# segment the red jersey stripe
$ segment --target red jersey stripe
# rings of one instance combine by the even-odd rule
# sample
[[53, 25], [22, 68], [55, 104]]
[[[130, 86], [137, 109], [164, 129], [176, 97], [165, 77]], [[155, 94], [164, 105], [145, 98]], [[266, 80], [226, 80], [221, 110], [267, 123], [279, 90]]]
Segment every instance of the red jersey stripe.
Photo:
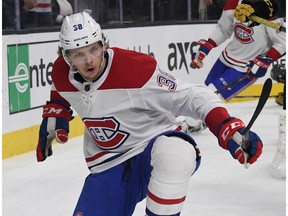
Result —
[[181, 197], [183, 198], [173, 199], [165, 199], [158, 197], [152, 193], [148, 190], [147, 194], [149, 198], [153, 200], [154, 201], [159, 204], [168, 205], [179, 204], [185, 201], [186, 197], [187, 196]]
[[110, 152], [101, 152], [91, 157], [84, 159], [87, 161], [85, 162], [90, 162], [99, 158], [109, 153]]

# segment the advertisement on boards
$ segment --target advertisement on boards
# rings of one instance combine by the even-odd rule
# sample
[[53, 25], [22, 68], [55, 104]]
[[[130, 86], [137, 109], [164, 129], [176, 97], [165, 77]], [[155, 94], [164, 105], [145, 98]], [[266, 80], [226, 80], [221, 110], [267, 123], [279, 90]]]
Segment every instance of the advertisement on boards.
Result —
[[51, 87], [52, 81], [51, 75], [53, 66], [53, 62], [57, 56], [56, 53], [58, 44], [58, 40], [54, 42], [44, 43], [11, 44], [7, 46], [7, 61], [8, 81], [9, 113], [12, 114], [38, 108], [45, 104], [49, 97], [49, 92]]

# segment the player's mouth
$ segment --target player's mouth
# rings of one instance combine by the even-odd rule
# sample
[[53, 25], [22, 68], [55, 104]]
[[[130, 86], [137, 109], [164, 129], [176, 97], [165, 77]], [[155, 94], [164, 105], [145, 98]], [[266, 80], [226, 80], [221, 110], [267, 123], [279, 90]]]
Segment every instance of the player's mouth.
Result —
[[89, 68], [85, 71], [90, 74], [96, 71], [95, 70], [94, 68], [93, 68]]

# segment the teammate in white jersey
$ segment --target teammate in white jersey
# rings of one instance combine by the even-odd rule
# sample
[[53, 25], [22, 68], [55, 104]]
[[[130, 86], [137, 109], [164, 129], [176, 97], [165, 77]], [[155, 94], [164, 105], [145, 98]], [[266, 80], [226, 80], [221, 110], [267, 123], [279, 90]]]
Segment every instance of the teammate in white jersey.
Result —
[[[200, 46], [198, 52], [192, 55], [192, 65], [196, 68], [201, 68], [203, 65], [203, 61], [212, 49], [229, 40], [230, 40], [210, 71], [205, 81], [206, 86], [211, 84], [217, 89], [224, 100], [229, 100], [255, 82], [259, 77], [263, 77], [271, 63], [283, 55], [286, 51], [286, 33], [273, 29], [264, 25], [257, 25], [248, 21], [247, 17], [254, 14], [263, 18], [268, 19], [272, 18], [277, 13], [277, 4], [272, 0], [247, 0], [243, 1], [235, 0], [227, 0], [222, 13], [215, 30], [210, 36], [208, 40], [201, 39], [198, 43]], [[272, 21], [284, 26], [284, 19], [279, 18]], [[240, 81], [225, 90], [224, 86], [234, 82], [238, 80]]]
[[180, 123], [176, 120], [175, 116], [191, 116], [202, 120], [216, 137], [220, 146], [230, 152], [232, 156], [242, 164], [253, 164], [262, 153], [262, 142], [255, 132], [249, 131], [248, 140], [244, 148], [242, 135], [245, 125], [241, 120], [230, 116], [223, 103], [211, 90], [204, 86], [194, 85], [177, 79], [159, 69], [155, 59], [145, 54], [118, 48], [110, 48], [102, 33], [100, 26], [89, 14], [82, 12], [65, 17], [61, 28], [60, 39], [62, 57], [58, 57], [53, 66], [52, 77], [53, 82], [50, 101], [44, 106], [43, 117], [37, 149], [37, 161], [44, 161], [47, 157], [52, 155], [51, 143], [54, 138], [61, 143], [68, 141], [69, 123], [72, 114], [71, 105], [79, 115], [85, 125], [83, 148], [86, 162], [91, 173], [86, 179], [73, 216], [127, 216], [132, 215], [136, 204], [147, 197], [146, 215], [180, 215], [181, 210], [187, 193], [189, 180], [200, 164], [200, 152], [192, 137], [181, 131]]

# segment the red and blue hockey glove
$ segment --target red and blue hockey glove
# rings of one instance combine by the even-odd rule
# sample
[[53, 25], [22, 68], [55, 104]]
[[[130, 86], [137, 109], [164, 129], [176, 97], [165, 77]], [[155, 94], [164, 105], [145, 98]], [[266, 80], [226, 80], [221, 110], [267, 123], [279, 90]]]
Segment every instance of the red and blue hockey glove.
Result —
[[248, 132], [247, 140], [244, 139], [243, 133], [245, 126], [243, 122], [239, 119], [230, 117], [223, 122], [219, 127], [218, 140], [220, 146], [230, 152], [234, 159], [237, 159], [242, 165], [247, 163], [252, 164], [259, 158], [262, 153], [263, 144], [261, 140], [257, 134], [251, 131]]
[[256, 58], [248, 62], [247, 64], [249, 76], [253, 78], [257, 78], [265, 76], [266, 73], [269, 67], [273, 61], [271, 58], [262, 56], [257, 56]]
[[52, 142], [56, 137], [56, 141], [60, 143], [64, 143], [68, 141], [69, 126], [69, 122], [72, 118], [71, 119], [72, 114], [72, 110], [61, 105], [56, 102], [48, 102], [43, 108], [43, 116], [42, 114], [43, 119], [40, 127], [39, 134], [39, 138], [37, 147], [36, 151], [37, 161], [39, 162], [44, 161], [47, 157], [52, 155]]
[[192, 62], [193, 68], [201, 68], [203, 65], [203, 61], [205, 57], [209, 54], [210, 50], [216, 46], [215, 42], [210, 39], [207, 41], [203, 39], [200, 40], [196, 43], [200, 46], [197, 53], [192, 53]]

